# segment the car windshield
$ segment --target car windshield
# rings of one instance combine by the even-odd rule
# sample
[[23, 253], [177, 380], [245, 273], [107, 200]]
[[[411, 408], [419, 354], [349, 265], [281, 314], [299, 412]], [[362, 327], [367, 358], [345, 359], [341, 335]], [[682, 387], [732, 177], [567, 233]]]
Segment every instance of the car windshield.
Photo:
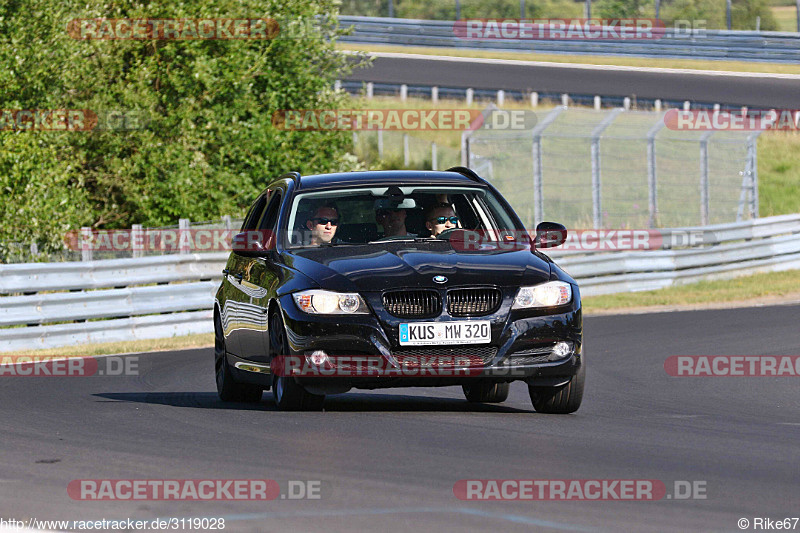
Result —
[[497, 249], [491, 244], [504, 240], [515, 240], [523, 229], [515, 224], [515, 217], [509, 213], [491, 190], [480, 187], [462, 187], [404, 186], [398, 185], [371, 188], [351, 188], [302, 193], [294, 198], [285, 227], [289, 236], [287, 245], [291, 248], [346, 245], [376, 245], [393, 242], [428, 242], [462, 237], [468, 232], [471, 242], [481, 244], [476, 249]]

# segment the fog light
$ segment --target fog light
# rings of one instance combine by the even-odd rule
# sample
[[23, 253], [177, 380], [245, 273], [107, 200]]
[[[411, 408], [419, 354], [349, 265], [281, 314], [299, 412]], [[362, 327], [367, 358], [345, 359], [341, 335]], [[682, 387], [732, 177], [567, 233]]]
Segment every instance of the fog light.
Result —
[[310, 359], [311, 363], [317, 366], [321, 366], [328, 360], [328, 356], [325, 351], [320, 350], [316, 350], [310, 355]]
[[570, 343], [561, 341], [555, 344], [549, 357], [548, 356], [548, 360], [553, 361], [565, 358], [571, 353], [572, 347]]

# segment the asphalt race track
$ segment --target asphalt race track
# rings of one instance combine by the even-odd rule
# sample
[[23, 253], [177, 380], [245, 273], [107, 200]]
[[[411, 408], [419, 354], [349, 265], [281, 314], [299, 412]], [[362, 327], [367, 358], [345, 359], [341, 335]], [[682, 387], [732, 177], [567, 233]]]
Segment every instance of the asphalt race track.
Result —
[[[0, 457], [0, 505], [3, 517], [82, 520], [170, 517], [225, 517], [227, 531], [393, 532], [534, 531], [738, 531], [737, 519], [797, 517], [800, 513], [800, 397], [797, 377], [679, 378], [666, 375], [663, 365], [669, 355], [800, 355], [796, 306], [745, 309], [586, 318], [585, 327], [588, 367], [587, 389], [582, 408], [574, 415], [538, 415], [532, 409], [524, 384], [514, 383], [509, 400], [502, 405], [468, 405], [457, 388], [361, 391], [328, 398], [325, 413], [287, 413], [275, 411], [271, 393], [265, 393], [260, 405], [222, 404], [215, 395], [211, 348], [139, 355], [139, 377], [0, 377], [3, 447]], [[69, 499], [66, 488], [71, 479], [274, 479], [284, 488], [290, 480], [321, 480], [320, 500], [226, 501], [82, 501]], [[677, 479], [706, 483], [707, 499], [644, 501], [462, 501], [454, 498], [453, 485], [460, 479], [654, 479], [664, 481], [670, 494]]]
[[345, 79], [384, 83], [483, 89], [495, 89], [614, 96], [634, 96], [644, 99], [660, 99], [678, 101], [691, 101], [768, 108], [797, 109], [800, 105], [800, 76], [772, 77], [765, 75], [738, 76], [689, 73], [669, 73], [653, 69], [648, 71], [622, 68], [579, 68], [575, 66], [528, 65], [503, 62], [494, 63], [462, 59], [442, 60], [420, 57], [375, 57], [373, 66], [355, 71]]

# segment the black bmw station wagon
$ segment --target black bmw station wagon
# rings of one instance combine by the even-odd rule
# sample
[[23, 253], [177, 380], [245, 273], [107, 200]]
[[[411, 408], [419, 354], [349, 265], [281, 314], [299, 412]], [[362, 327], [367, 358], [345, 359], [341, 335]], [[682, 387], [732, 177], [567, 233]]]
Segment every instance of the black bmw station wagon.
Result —
[[572, 413], [581, 405], [585, 376], [580, 295], [576, 282], [540, 250], [564, 243], [567, 230], [559, 224], [542, 222], [532, 237], [499, 191], [468, 168], [458, 167], [443, 171], [373, 171], [302, 176], [294, 171], [271, 182], [250, 207], [223, 273], [223, 281], [216, 294], [214, 311], [216, 383], [221, 400], [259, 402], [263, 391], [271, 388], [278, 408], [286, 410], [321, 409], [326, 395], [361, 389], [427, 386], [461, 386], [468, 402], [503, 402], [508, 396], [511, 381], [524, 381], [536, 412]]

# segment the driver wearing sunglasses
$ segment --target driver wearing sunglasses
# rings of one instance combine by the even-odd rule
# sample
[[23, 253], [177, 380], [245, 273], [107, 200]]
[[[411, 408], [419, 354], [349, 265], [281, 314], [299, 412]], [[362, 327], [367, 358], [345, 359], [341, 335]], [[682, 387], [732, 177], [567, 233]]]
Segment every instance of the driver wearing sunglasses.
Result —
[[339, 223], [339, 216], [338, 211], [335, 206], [327, 205], [316, 209], [313, 214], [306, 222], [306, 226], [311, 232], [311, 238], [310, 245], [328, 244], [334, 239]]
[[459, 219], [456, 215], [451, 205], [446, 203], [440, 203], [427, 211], [426, 216], [426, 226], [431, 233], [431, 236], [435, 237], [444, 231], [458, 227]]

